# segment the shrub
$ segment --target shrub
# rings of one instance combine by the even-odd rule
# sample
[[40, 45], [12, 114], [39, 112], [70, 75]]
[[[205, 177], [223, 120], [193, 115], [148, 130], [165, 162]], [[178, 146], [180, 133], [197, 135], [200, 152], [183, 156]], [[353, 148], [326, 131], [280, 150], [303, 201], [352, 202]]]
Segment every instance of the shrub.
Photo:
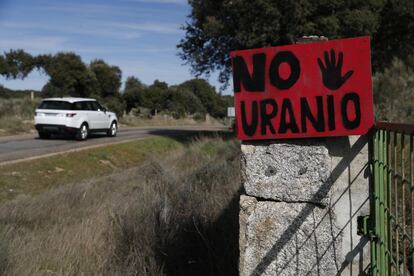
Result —
[[[137, 274], [158, 274], [162, 271], [170, 275], [231, 275], [237, 273], [238, 215], [239, 181], [238, 170], [238, 147], [236, 143], [222, 144], [217, 148], [216, 144], [203, 141], [197, 150], [191, 149], [180, 156], [180, 161], [167, 165], [162, 162], [154, 161], [145, 168], [145, 189], [139, 191], [141, 200], [136, 200], [134, 204], [119, 212], [113, 217], [115, 246], [112, 261], [108, 268], [120, 274], [126, 275]], [[200, 157], [205, 160], [199, 163], [195, 160]], [[177, 170], [186, 172], [181, 174]]]
[[383, 120], [399, 122], [414, 122], [414, 73], [412, 69], [406, 65], [400, 60], [397, 59], [393, 61], [392, 65], [383, 72], [375, 75], [373, 79], [374, 87], [374, 101], [376, 109], [375, 112], [377, 120]]

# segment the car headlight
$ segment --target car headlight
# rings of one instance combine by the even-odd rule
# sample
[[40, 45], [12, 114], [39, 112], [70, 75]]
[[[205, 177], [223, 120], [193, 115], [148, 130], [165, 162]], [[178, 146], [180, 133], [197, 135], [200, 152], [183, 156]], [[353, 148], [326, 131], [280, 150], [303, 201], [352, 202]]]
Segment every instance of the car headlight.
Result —
[[41, 117], [46, 115], [44, 114], [46, 113], [41, 112], [35, 112], [35, 116]]

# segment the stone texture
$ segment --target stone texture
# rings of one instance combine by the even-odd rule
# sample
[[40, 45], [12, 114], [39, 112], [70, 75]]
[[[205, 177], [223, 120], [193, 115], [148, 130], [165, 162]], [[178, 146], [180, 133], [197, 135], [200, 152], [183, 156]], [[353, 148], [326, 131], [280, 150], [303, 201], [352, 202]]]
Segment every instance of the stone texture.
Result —
[[330, 188], [329, 181], [331, 162], [327, 146], [319, 140], [298, 140], [294, 142], [276, 142], [269, 144], [260, 144], [254, 145], [246, 144], [242, 144], [242, 175], [244, 187], [247, 195], [254, 196], [260, 198], [288, 202], [314, 202], [318, 204], [328, 204], [328, 193]]
[[308, 203], [292, 203], [265, 201], [257, 201], [254, 197], [242, 196], [240, 202], [240, 275], [328, 275], [336, 275], [340, 268], [337, 255], [340, 251], [341, 239], [331, 213], [328, 208], [321, 208], [316, 205]]
[[369, 239], [357, 235], [357, 216], [369, 215], [370, 211], [369, 200], [369, 174], [368, 151], [368, 144], [367, 137], [361, 136], [349, 136], [351, 137], [333, 138], [327, 140], [327, 144], [330, 152], [332, 168], [331, 176], [334, 182], [330, 192], [330, 202], [329, 206], [334, 212], [336, 219], [336, 223], [341, 230], [342, 240], [342, 250], [340, 255], [341, 265], [340, 271], [342, 275], [366, 275], [363, 270], [368, 267], [370, 262]]
[[[362, 136], [351, 136], [315, 140], [266, 142], [251, 144], [242, 144], [242, 177], [247, 196], [242, 196], [240, 203], [240, 275], [260, 274], [267, 275], [369, 275], [364, 272], [369, 263], [369, 239], [357, 235], [357, 216], [369, 215], [369, 184], [368, 149], [367, 138]], [[310, 235], [315, 228], [316, 235]], [[304, 243], [303, 247], [297, 245]], [[320, 255], [325, 251], [325, 256]]]

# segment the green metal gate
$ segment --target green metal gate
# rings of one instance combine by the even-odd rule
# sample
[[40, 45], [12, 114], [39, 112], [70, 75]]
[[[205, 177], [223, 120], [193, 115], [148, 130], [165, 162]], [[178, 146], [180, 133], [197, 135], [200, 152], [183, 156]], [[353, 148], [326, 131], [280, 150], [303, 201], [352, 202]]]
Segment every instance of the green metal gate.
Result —
[[375, 276], [380, 275], [413, 275], [414, 261], [413, 231], [414, 221], [413, 205], [414, 201], [413, 162], [413, 147], [414, 125], [385, 123], [380, 122], [376, 125], [370, 149], [372, 163], [371, 218], [365, 222], [369, 229], [368, 233], [371, 238], [371, 274]]

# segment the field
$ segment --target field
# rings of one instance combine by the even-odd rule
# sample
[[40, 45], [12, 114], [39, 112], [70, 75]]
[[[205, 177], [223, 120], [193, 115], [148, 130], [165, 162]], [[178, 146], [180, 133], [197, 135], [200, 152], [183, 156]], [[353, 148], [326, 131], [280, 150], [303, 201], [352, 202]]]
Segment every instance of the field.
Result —
[[237, 275], [238, 229], [238, 201], [240, 190], [239, 165], [239, 143], [229, 137], [167, 138], [160, 137], [89, 150], [80, 153], [73, 153], [41, 159], [34, 162], [21, 163], [0, 167], [0, 183], [2, 194], [0, 201], [0, 274], [12, 275]]

